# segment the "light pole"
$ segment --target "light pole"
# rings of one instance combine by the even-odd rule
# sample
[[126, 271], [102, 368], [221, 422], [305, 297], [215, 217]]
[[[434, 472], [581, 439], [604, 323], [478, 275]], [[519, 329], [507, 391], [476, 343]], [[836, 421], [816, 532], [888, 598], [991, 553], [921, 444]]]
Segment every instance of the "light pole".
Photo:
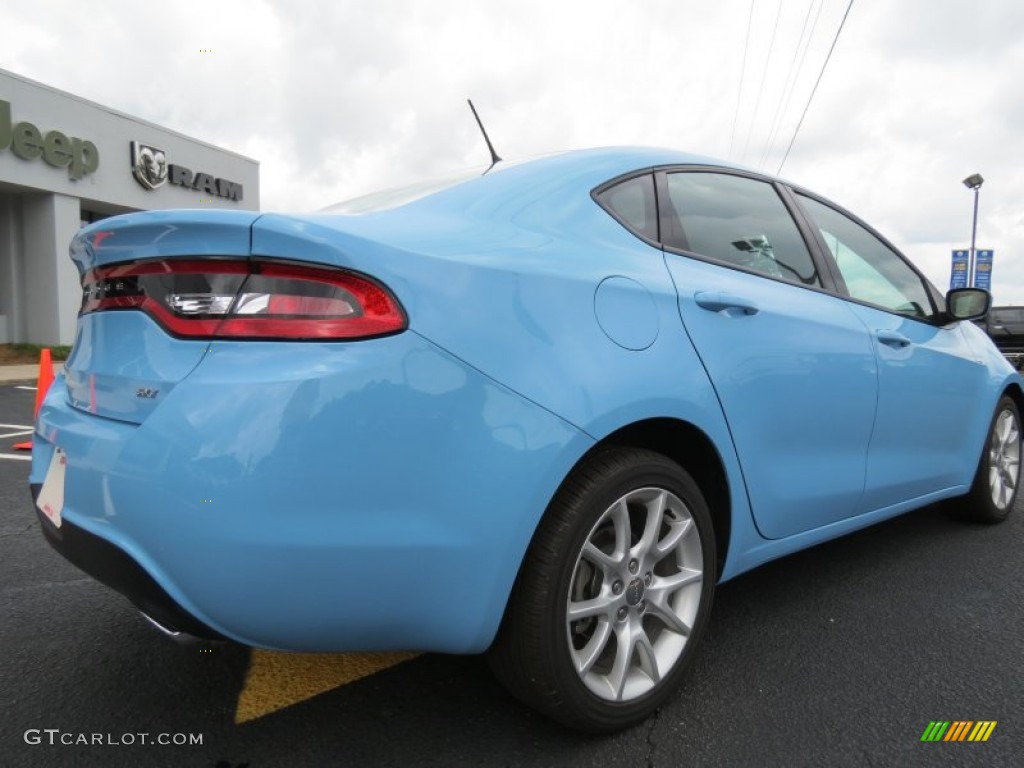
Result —
[[979, 192], [984, 180], [981, 174], [975, 173], [963, 180], [963, 184], [974, 192], [974, 203], [972, 229], [971, 243], [968, 267], [968, 287], [974, 287], [976, 280], [976, 237], [978, 210]]

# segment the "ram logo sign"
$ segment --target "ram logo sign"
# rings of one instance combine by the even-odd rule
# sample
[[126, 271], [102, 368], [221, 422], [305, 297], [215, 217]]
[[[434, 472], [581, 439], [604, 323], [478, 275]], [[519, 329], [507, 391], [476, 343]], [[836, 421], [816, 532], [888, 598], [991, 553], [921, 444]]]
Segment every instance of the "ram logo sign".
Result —
[[164, 184], [168, 177], [168, 167], [165, 151], [133, 141], [131, 146], [133, 174], [138, 182], [148, 189], [152, 190]]
[[185, 166], [169, 163], [164, 150], [134, 141], [131, 144], [131, 160], [133, 175], [140, 184], [148, 190], [153, 190], [167, 182], [173, 185], [184, 187], [208, 195], [236, 202], [243, 200], [243, 184], [226, 179], [218, 178], [211, 174], [202, 172], [194, 172]]

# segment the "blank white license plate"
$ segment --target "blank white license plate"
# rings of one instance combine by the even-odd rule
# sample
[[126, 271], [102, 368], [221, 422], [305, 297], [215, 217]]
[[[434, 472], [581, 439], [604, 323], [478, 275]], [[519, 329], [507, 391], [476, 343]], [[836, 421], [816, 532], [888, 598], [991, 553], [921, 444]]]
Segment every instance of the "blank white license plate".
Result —
[[66, 456], [62, 449], [56, 448], [52, 457], [37, 502], [39, 509], [59, 528], [62, 523], [62, 512], [64, 504], [64, 496], [66, 465]]

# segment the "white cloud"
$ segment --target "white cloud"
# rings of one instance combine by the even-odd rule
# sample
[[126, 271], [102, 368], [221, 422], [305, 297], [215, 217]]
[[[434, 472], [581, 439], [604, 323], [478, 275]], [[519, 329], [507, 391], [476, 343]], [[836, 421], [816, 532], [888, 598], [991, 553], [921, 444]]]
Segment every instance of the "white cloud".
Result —
[[[84, 7], [69, 0], [49, 0], [45, 10], [2, 1], [1, 67], [260, 159], [264, 209], [309, 210], [371, 189], [486, 161], [486, 150], [464, 101], [472, 96], [501, 155], [514, 157], [569, 147], [608, 144], [664, 145], [725, 157], [736, 124], [733, 158], [775, 171], [846, 6], [846, 0], [790, 0], [756, 3], [739, 112], [737, 102], [750, 2], [681, 0], [551, 2], [547, 0], [319, 2], [181, 0], [173, 5], [101, 0]], [[872, 223], [921, 264], [940, 289], [948, 284], [949, 250], [970, 243], [971, 196], [959, 180], [976, 171], [983, 173], [978, 245], [996, 249], [995, 292], [998, 303], [1024, 302], [1024, 190], [1024, 85], [1024, 6], [1009, 0], [911, 0], [897, 4], [857, 0], [784, 171], [784, 176], [835, 199]], [[771, 150], [765, 146], [805, 19], [812, 20], [820, 5], [820, 17]]]

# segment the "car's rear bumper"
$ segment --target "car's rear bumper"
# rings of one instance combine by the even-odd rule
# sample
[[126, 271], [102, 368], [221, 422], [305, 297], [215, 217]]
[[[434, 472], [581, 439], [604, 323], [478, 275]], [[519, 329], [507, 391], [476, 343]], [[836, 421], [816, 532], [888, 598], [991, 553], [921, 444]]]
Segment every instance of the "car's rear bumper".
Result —
[[70, 405], [62, 376], [57, 379], [41, 407], [34, 437], [32, 483], [42, 484], [56, 447], [67, 457], [61, 539], [44, 526], [57, 549], [89, 573], [123, 593], [164, 626], [209, 636], [211, 632], [246, 645], [297, 650], [429, 650], [476, 653], [489, 645], [535, 525], [564, 475], [593, 441], [557, 417], [499, 385], [410, 331], [393, 337], [345, 345], [238, 342], [213, 343], [200, 365], [165, 396], [140, 425], [95, 416]]
[[[223, 636], [188, 613], [162, 588], [138, 562], [120, 548], [66, 520], [59, 528], [36, 507], [36, 511], [44, 537], [54, 549], [70, 562], [95, 579], [125, 596], [147, 617], [167, 633], [177, 633], [210, 640], [225, 640]], [[38, 497], [42, 484], [32, 483], [31, 488], [33, 503]]]

